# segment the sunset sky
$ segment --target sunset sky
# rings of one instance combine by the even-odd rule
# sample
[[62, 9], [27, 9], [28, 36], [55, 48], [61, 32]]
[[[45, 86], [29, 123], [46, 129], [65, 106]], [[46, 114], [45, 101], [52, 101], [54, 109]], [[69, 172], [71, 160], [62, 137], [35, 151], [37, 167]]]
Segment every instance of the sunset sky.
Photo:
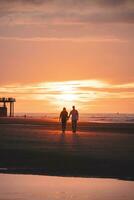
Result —
[[74, 103], [81, 112], [123, 112], [134, 113], [134, 0], [1, 0], [0, 3], [0, 97], [15, 97], [17, 101], [16, 104], [16, 112], [58, 112], [65, 105], [69, 110]]

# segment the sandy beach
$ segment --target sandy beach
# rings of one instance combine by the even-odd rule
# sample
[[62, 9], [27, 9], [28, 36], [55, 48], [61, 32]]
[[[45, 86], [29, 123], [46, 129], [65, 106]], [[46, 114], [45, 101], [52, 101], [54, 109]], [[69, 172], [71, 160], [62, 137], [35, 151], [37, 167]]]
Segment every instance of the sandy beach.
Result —
[[0, 172], [5, 173], [13, 173], [36, 174], [41, 174], [65, 176], [97, 177], [102, 177], [123, 179], [134, 180], [134, 124], [115, 123], [101, 123], [79, 122], [77, 134], [72, 134], [69, 122], [67, 130], [68, 129], [65, 135], [61, 134], [59, 121], [53, 120], [25, 118], [0, 118]]
[[12, 200], [17, 199], [30, 200], [28, 199], [37, 200], [43, 200], [41, 199], [50, 200], [59, 200], [63, 199], [68, 200], [90, 200], [88, 199], [97, 200], [127, 200], [134, 200], [134, 194], [133, 190], [134, 186], [134, 181], [126, 181], [114, 179], [92, 178], [59, 177], [53, 176], [30, 175], [6, 174], [0, 174], [0, 200]]

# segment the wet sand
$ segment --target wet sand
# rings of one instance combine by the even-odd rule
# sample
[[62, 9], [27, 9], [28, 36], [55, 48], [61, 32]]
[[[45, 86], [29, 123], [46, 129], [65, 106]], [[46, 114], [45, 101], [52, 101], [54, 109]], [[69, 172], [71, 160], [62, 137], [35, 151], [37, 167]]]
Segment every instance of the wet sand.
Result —
[[72, 134], [70, 124], [68, 124], [68, 130], [65, 135], [61, 134], [59, 123], [55, 120], [37, 119], [26, 119], [18, 118], [8, 119], [0, 118], [0, 172], [9, 173], [41, 174], [65, 176], [97, 177], [102, 177], [123, 179], [134, 180], [134, 124], [123, 124], [101, 123], [93, 123], [85, 122], [79, 123], [77, 134]]

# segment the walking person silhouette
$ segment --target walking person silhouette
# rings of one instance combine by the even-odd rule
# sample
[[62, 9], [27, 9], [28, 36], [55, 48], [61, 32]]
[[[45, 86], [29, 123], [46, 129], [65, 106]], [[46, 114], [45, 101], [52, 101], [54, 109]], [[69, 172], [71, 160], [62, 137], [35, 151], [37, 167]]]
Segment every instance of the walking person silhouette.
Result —
[[72, 110], [70, 113], [68, 118], [70, 118], [71, 115], [72, 125], [72, 132], [75, 133], [76, 133], [77, 127], [77, 122], [79, 118], [79, 114], [77, 110], [76, 111], [75, 106], [72, 106], [73, 109]]
[[68, 112], [67, 112], [65, 107], [64, 107], [60, 114], [59, 121], [61, 121], [62, 131], [64, 134], [66, 130], [66, 126], [68, 118]]

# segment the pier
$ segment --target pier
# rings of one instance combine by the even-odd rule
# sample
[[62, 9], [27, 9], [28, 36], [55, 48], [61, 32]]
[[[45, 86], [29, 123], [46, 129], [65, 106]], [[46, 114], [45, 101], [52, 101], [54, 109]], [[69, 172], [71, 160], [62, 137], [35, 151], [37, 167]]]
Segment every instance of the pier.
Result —
[[16, 102], [15, 98], [10, 98], [12, 97], [8, 98], [3, 97], [1, 98], [0, 99], [0, 103], [4, 104], [1, 106], [0, 107], [0, 117], [7, 117], [8, 115], [7, 103], [8, 105], [9, 103], [9, 110], [10, 108], [9, 115], [11, 117], [15, 116], [14, 115], [14, 103]]

